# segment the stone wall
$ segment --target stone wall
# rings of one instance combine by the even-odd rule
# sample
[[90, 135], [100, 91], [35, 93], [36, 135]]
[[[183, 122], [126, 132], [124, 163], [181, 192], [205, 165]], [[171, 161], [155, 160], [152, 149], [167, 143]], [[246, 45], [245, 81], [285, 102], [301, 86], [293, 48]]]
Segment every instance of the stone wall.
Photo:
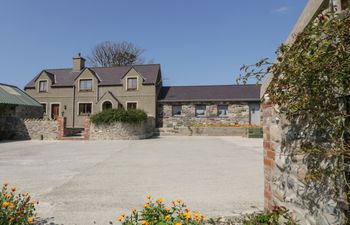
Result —
[[248, 132], [247, 128], [241, 127], [176, 127], [174, 128], [158, 128], [156, 134], [159, 136], [238, 136], [247, 137]]
[[[191, 103], [179, 102], [174, 105], [182, 105], [182, 115], [178, 116], [172, 116], [172, 103], [158, 103], [157, 108], [157, 113], [158, 117], [157, 122], [157, 127], [169, 128], [170, 127], [187, 127], [194, 124], [249, 124], [250, 120], [249, 115], [249, 107], [248, 103], [238, 102], [239, 103], [225, 102], [211, 102], [213, 103], [201, 102]], [[195, 105], [200, 104], [206, 105], [206, 117], [195, 117]], [[225, 117], [218, 117], [217, 112], [217, 105], [228, 105], [228, 115]]]
[[344, 201], [341, 195], [335, 197], [330, 194], [339, 188], [341, 191], [341, 185], [337, 184], [337, 188], [331, 180], [325, 184], [321, 185], [307, 178], [308, 166], [307, 168], [308, 157], [300, 152], [299, 146], [301, 138], [300, 125], [291, 125], [270, 103], [262, 103], [262, 109], [263, 114], [264, 150], [265, 191], [264, 193], [265, 199], [265, 208], [270, 211], [275, 206], [284, 206], [296, 217], [300, 224], [305, 225], [319, 225], [348, 224], [345, 220], [349, 204]]
[[119, 140], [128, 139], [132, 140], [149, 138], [153, 136], [155, 126], [155, 122], [154, 118], [149, 118], [148, 121], [134, 124], [122, 123], [118, 122], [113, 124], [105, 125], [96, 125], [92, 123], [89, 126], [87, 119], [85, 122], [85, 129], [84, 138], [92, 140]]
[[0, 140], [28, 140], [32, 139], [37, 140], [56, 140], [61, 139], [64, 135], [64, 118], [59, 118], [56, 122], [55, 120], [39, 119], [22, 119], [17, 117], [11, 116], [4, 116], [0, 118]]

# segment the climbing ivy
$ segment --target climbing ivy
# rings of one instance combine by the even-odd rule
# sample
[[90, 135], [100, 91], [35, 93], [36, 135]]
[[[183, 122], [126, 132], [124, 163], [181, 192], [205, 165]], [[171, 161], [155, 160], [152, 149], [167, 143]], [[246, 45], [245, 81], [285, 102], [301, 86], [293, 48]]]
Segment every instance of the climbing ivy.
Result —
[[[350, 130], [349, 116], [346, 107], [346, 103], [349, 99], [350, 79], [350, 21], [348, 12], [341, 16], [330, 13], [322, 13], [301, 33], [294, 36], [294, 42], [290, 45], [282, 44], [276, 53], [277, 57], [275, 62], [271, 62], [266, 58], [253, 65], [243, 65], [241, 69], [242, 73], [236, 81], [245, 83], [253, 77], [260, 81], [266, 78], [271, 80], [265, 95], [271, 102], [280, 115], [284, 115], [291, 125], [297, 131], [293, 140], [297, 140], [300, 153], [307, 155], [306, 160], [309, 172], [307, 177], [316, 182], [329, 181], [329, 178], [333, 178], [334, 184], [343, 184], [350, 187], [346, 178], [346, 166], [350, 158], [350, 148], [349, 144]], [[336, 189], [333, 194], [339, 194]]]

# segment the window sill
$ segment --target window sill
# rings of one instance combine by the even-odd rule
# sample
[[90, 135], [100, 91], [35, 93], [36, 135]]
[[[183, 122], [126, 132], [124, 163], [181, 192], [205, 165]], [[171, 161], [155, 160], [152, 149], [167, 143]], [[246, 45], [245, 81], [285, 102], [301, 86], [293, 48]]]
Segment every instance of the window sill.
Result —
[[49, 91], [39, 91], [39, 93], [47, 93]]
[[136, 89], [127, 89], [127, 91], [139, 91]]
[[79, 92], [93, 92], [93, 90], [79, 90]]

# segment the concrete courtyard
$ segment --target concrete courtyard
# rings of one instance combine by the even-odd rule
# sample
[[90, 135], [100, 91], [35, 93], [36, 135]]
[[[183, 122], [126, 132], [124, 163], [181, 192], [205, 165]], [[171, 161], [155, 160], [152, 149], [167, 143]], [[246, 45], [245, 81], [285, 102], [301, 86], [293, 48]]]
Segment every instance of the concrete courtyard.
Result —
[[214, 216], [230, 216], [243, 212], [249, 212], [263, 208], [263, 166], [262, 139], [249, 139], [237, 137], [162, 137], [153, 139], [134, 141], [28, 141], [0, 143], [0, 183], [7, 182], [17, 187], [19, 191], [29, 192], [36, 200], [40, 201], [37, 212], [39, 217], [47, 219], [47, 224], [81, 225], [96, 224], [108, 224], [109, 220], [118, 225], [115, 219], [121, 212], [130, 212], [131, 207], [141, 208], [147, 194], [157, 197], [163, 197], [166, 202], [178, 199], [185, 201], [190, 209], [197, 210], [209, 217]]

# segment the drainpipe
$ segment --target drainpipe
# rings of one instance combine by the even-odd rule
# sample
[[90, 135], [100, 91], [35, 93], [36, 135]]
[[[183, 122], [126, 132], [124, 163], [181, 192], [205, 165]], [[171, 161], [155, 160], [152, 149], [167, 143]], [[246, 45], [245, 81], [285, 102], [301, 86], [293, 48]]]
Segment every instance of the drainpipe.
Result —
[[73, 126], [74, 129], [75, 127], [75, 106], [76, 108], [75, 99], [75, 95], [76, 89], [75, 91], [76, 87], [74, 85], [73, 87], [73, 105], [72, 112], [73, 116], [72, 114], [73, 118], [72, 116]]

